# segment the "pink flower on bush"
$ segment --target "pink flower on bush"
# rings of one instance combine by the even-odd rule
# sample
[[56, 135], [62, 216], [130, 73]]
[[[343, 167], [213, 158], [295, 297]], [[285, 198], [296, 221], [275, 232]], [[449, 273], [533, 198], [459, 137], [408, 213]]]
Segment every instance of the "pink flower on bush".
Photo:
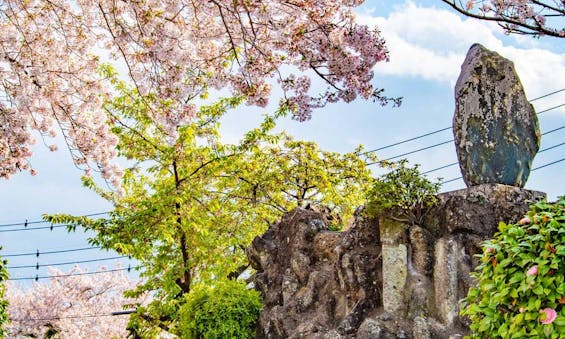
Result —
[[535, 265], [531, 267], [526, 273], [527, 276], [533, 275], [537, 275], [538, 271], [538, 267], [539, 266]]
[[[543, 313], [542, 316], [540, 318], [540, 322], [543, 324], [550, 324], [555, 320], [557, 316], [557, 312], [554, 309], [550, 308], [546, 308], [542, 310], [541, 309], [540, 313]], [[544, 313], [545, 315], [546, 316], [543, 316]]]
[[520, 226], [521, 225], [525, 225], [530, 223], [531, 222], [529, 218], [527, 217], [525, 217], [523, 218], [519, 221]]

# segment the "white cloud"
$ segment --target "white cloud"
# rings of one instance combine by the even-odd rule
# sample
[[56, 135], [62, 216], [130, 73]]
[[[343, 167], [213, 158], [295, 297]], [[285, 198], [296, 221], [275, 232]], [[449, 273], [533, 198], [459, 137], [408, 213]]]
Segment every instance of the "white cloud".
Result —
[[[479, 43], [513, 61], [529, 98], [533, 98], [561, 88], [565, 88], [565, 55], [546, 49], [539, 48], [533, 43], [519, 39], [503, 39], [503, 33], [496, 24], [458, 16], [455, 12], [443, 9], [424, 7], [408, 2], [398, 7], [386, 17], [379, 17], [370, 12], [358, 15], [359, 22], [379, 28], [387, 42], [391, 59], [389, 63], [380, 64], [375, 68], [376, 74], [423, 78], [427, 80], [446, 83], [453, 87], [459, 74], [460, 68], [469, 47], [474, 43]], [[565, 93], [545, 99], [539, 106], [540, 109], [565, 103]], [[565, 108], [561, 108], [561, 113], [565, 113]]]

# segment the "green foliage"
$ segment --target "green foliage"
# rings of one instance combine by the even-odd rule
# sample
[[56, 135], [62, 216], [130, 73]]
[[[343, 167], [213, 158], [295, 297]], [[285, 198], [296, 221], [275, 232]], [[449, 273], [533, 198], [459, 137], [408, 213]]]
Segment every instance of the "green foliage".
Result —
[[419, 224], [429, 209], [436, 204], [437, 200], [436, 196], [441, 186], [440, 182], [433, 183], [421, 175], [417, 165], [413, 167], [409, 167], [406, 160], [402, 160], [391, 166], [392, 170], [381, 177], [376, 179], [371, 189], [369, 190], [367, 200], [367, 214], [374, 216], [385, 216], [397, 220], [411, 224]]
[[207, 339], [238, 338], [246, 339], [255, 337], [255, 327], [262, 304], [259, 293], [252, 289], [247, 289], [243, 282], [231, 280], [217, 281], [212, 287], [202, 284], [196, 285], [189, 294], [185, 295], [187, 301], [180, 309], [179, 333], [182, 338], [203, 338]]
[[[516, 224], [500, 223], [499, 228], [493, 239], [485, 242], [480, 264], [473, 275], [478, 281], [477, 288], [471, 288], [464, 302], [464, 307], [461, 313], [470, 317], [471, 322], [472, 338], [511, 338], [532, 337], [561, 338], [565, 329], [565, 197], [561, 197], [556, 203], [539, 202], [532, 205], [526, 217]], [[555, 311], [557, 316], [553, 321], [543, 310]]]
[[220, 99], [215, 104], [199, 107], [190, 123], [178, 125], [173, 129], [157, 125], [150, 118], [153, 111], [167, 106], [155, 96], [142, 97], [134, 90], [118, 85], [116, 89], [124, 93], [106, 106], [114, 121], [112, 129], [119, 137], [118, 154], [136, 164], [125, 170], [122, 182], [123, 194], [105, 190], [89, 177], [83, 183], [115, 206], [107, 219], [94, 219], [64, 215], [45, 216], [46, 220], [56, 223], [67, 223], [72, 231], [78, 226], [97, 234], [90, 240], [91, 244], [115, 250], [122, 254], [131, 256], [141, 263], [140, 276], [146, 280], [128, 295], [133, 297], [149, 292], [156, 297], [153, 303], [138, 308], [130, 327], [144, 337], [151, 337], [160, 330], [173, 330], [177, 324], [177, 312], [183, 301], [183, 295], [190, 293], [195, 284], [216, 284], [218, 280], [235, 277], [249, 266], [245, 252], [252, 240], [287, 211], [310, 203], [328, 206], [345, 221], [352, 215], [354, 208], [364, 202], [364, 193], [372, 183], [372, 177], [363, 160], [354, 153], [345, 154], [323, 151], [314, 143], [294, 140], [287, 135], [270, 133], [275, 125], [275, 117], [267, 117], [260, 126], [246, 133], [239, 144], [226, 144], [219, 141], [219, 120], [227, 110], [240, 104], [241, 98]]
[[[7, 310], [8, 305], [8, 301], [4, 299], [5, 291], [5, 287], [4, 283], [8, 278], [8, 273], [6, 268], [8, 262], [0, 257], [0, 338], [3, 338], [5, 334], [4, 326], [6, 325], [9, 320]], [[1, 245], [0, 249], [2, 249]]]

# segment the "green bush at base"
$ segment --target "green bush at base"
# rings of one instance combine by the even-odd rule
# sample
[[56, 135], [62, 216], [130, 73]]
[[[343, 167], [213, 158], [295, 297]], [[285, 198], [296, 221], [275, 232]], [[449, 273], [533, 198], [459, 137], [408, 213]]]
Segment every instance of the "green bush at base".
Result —
[[471, 319], [472, 338], [511, 338], [534, 337], [565, 338], [565, 197], [560, 197], [556, 203], [539, 202], [531, 206], [530, 210], [524, 218], [517, 223], [508, 225], [501, 223], [499, 229], [493, 240], [485, 242], [480, 264], [473, 276], [478, 279], [476, 288], [471, 288], [464, 302], [462, 313]]
[[246, 288], [244, 282], [228, 280], [215, 283], [214, 286], [207, 286], [203, 284], [195, 286], [187, 296], [187, 301], [181, 308], [179, 312], [179, 331], [182, 338], [203, 338], [207, 339], [218, 338], [255, 338], [256, 325], [262, 305], [259, 292]]

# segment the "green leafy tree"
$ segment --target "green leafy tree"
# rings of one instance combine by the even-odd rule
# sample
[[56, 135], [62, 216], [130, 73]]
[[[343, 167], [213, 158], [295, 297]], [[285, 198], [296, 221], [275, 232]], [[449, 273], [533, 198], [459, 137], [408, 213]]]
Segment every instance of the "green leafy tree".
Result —
[[481, 262], [473, 276], [479, 281], [475, 288], [471, 288], [464, 302], [462, 313], [471, 319], [472, 338], [520, 338], [524, 337], [547, 338], [562, 338], [565, 328], [565, 198], [561, 197], [556, 203], [539, 202], [532, 205], [526, 217], [515, 224], [500, 223], [498, 232], [493, 239], [485, 242]]
[[[8, 302], [5, 298], [5, 282], [8, 278], [8, 273], [6, 268], [7, 266], [7, 261], [0, 257], [0, 338], [3, 338], [5, 334], [5, 330], [4, 327], [9, 320], [7, 310], [8, 306]], [[0, 245], [0, 251], [2, 248]]]
[[[223, 144], [218, 133], [219, 120], [226, 110], [241, 104], [242, 98], [219, 99], [215, 104], [201, 107], [195, 112], [191, 124], [178, 124], [171, 131], [169, 122], [159, 126], [152, 117], [155, 107], [166, 107], [168, 103], [155, 96], [144, 96], [116, 81], [116, 88], [123, 94], [105, 106], [113, 121], [112, 131], [119, 137], [118, 154], [136, 164], [125, 171], [121, 185], [123, 192], [106, 191], [89, 178], [84, 178], [84, 184], [112, 203], [115, 207], [107, 219], [92, 219], [67, 215], [54, 215], [46, 217], [48, 221], [69, 223], [72, 231], [78, 226], [97, 233], [90, 243], [129, 255], [141, 262], [141, 275], [146, 281], [128, 295], [134, 297], [149, 291], [154, 291], [154, 302], [138, 309], [131, 319], [131, 329], [141, 336], [152, 337], [162, 330], [178, 333], [178, 310], [195, 284], [213, 283], [219, 279], [236, 278], [248, 268], [245, 250], [252, 240], [285, 212], [312, 202], [326, 205], [345, 220], [353, 214], [353, 207], [361, 204], [372, 179], [364, 161], [353, 153], [339, 154], [320, 150], [315, 143], [296, 141], [284, 134], [270, 134], [276, 117], [266, 117], [261, 126], [248, 132], [239, 145]], [[114, 71], [105, 69], [109, 76]]]
[[367, 200], [367, 213], [376, 216], [384, 216], [411, 225], [421, 224], [423, 219], [426, 214], [437, 202], [437, 194], [441, 186], [441, 182], [433, 182], [421, 175], [417, 165], [413, 167], [408, 166], [406, 160], [402, 160], [398, 162], [391, 164], [392, 170], [375, 180], [372, 188], [368, 191]]

